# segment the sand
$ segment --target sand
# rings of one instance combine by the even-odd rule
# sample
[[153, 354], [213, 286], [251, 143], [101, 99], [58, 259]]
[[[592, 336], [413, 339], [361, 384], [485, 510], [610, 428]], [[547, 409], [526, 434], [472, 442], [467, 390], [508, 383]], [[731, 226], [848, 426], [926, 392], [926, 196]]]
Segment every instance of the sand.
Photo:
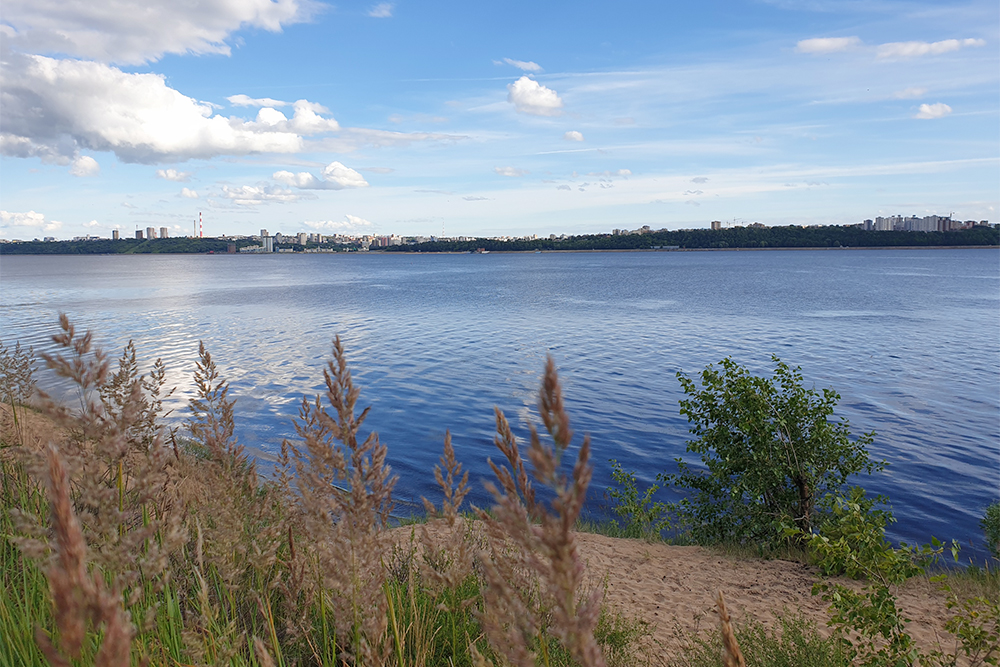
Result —
[[[722, 589], [735, 626], [753, 619], [772, 627], [777, 615], [797, 614], [815, 622], [824, 634], [829, 634], [827, 606], [820, 597], [811, 595], [812, 585], [820, 579], [817, 569], [797, 562], [729, 556], [709, 548], [676, 546], [590, 534], [577, 533], [578, 549], [586, 563], [588, 576], [594, 584], [605, 587], [607, 606], [651, 623], [657, 654], [664, 659], [676, 654], [684, 637], [700, 632], [714, 632], [719, 624], [714, 602], [715, 592]], [[945, 628], [945, 595], [923, 576], [908, 581], [898, 595], [898, 603], [905, 616], [912, 620], [907, 629], [923, 650], [935, 647], [940, 637], [947, 647]], [[858, 582], [836, 580], [849, 585], [859, 586]]]
[[[664, 664], [677, 655], [692, 636], [716, 633], [719, 624], [714, 598], [720, 589], [724, 594], [728, 609], [737, 628], [751, 619], [771, 628], [775, 627], [779, 616], [797, 615], [814, 622], [823, 635], [830, 636], [828, 604], [811, 593], [813, 585], [821, 578], [817, 569], [799, 562], [730, 555], [715, 549], [693, 546], [675, 546], [635, 539], [614, 538], [588, 533], [576, 533], [578, 551], [586, 565], [586, 588], [603, 590], [605, 605], [630, 617], [646, 620], [652, 633], [650, 655], [654, 664]], [[906, 628], [922, 650], [955, 648], [944, 628], [947, 610], [945, 594], [925, 577], [911, 578], [900, 590], [897, 601], [905, 617], [912, 620]], [[423, 527], [406, 527], [393, 530], [397, 544], [407, 543], [413, 530], [417, 543]], [[858, 589], [862, 582], [839, 578], [833, 580]], [[440, 524], [430, 528], [436, 540], [442, 536]]]

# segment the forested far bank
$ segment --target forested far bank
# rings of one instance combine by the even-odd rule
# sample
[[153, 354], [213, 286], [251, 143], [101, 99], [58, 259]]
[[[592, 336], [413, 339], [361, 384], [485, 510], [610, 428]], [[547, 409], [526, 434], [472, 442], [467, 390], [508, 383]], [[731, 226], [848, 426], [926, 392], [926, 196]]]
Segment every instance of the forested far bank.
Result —
[[784, 226], [759, 228], [741, 227], [718, 230], [703, 229], [653, 232], [642, 234], [613, 235], [607, 234], [569, 236], [564, 238], [499, 240], [489, 239], [478, 239], [470, 241], [439, 241], [409, 245], [393, 246], [383, 249], [392, 252], [460, 252], [481, 249], [490, 251], [579, 250], [637, 250], [676, 247], [680, 249], [881, 247], [990, 246], [1000, 245], [1000, 229], [990, 226], [978, 226], [967, 230], [943, 232], [868, 231], [855, 227], [829, 226], [825, 227]]
[[[780, 227], [739, 227], [717, 230], [702, 229], [623, 234], [599, 234], [529, 239], [474, 238], [470, 240], [441, 239], [420, 243], [406, 243], [376, 249], [387, 252], [470, 252], [481, 250], [500, 252], [599, 250], [700, 249], [821, 248], [839, 248], [995, 246], [1000, 245], [1000, 227], [983, 225], [964, 230], [943, 232], [891, 231], [869, 231], [856, 227], [829, 226], [823, 227], [802, 227], [793, 225]], [[0, 255], [85, 254], [171, 254], [228, 253], [233, 243], [233, 251], [258, 244], [258, 238], [181, 238], [158, 239], [95, 239], [68, 241], [24, 241], [0, 243]], [[352, 251], [364, 249], [363, 244], [342, 245], [329, 243], [319, 244], [311, 242], [305, 245], [283, 244], [279, 247], [283, 252], [326, 251]]]

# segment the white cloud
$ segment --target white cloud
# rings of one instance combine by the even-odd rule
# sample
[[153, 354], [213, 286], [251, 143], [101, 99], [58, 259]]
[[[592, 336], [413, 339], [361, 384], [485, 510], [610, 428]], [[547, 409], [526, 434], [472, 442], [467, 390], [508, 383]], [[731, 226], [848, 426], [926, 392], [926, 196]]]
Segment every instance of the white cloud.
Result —
[[859, 37], [854, 36], [850, 37], [822, 38], [805, 39], [798, 42], [795, 50], [801, 53], [820, 54], [839, 52], [846, 51], [860, 47], [862, 43]]
[[195, 199], [199, 198], [198, 192], [190, 189], [184, 186], [181, 191], [181, 196], [185, 198]]
[[586, 175], [590, 176], [604, 178], [610, 178], [619, 177], [626, 178], [632, 175], [631, 169], [620, 169], [615, 171], [591, 172]]
[[575, 131], [567, 131], [563, 137], [564, 140], [581, 142], [585, 140], [581, 132]]
[[210, 106], [186, 96], [166, 85], [164, 77], [156, 74], [131, 74], [102, 64], [19, 54], [6, 50], [0, 57], [0, 81], [5, 92], [0, 99], [0, 113], [4, 120], [0, 143], [0, 153], [18, 157], [38, 157], [49, 162], [69, 164], [82, 149], [114, 152], [121, 161], [147, 163], [258, 153], [292, 153], [302, 150], [304, 136], [339, 130], [336, 120], [320, 116], [329, 112], [321, 106], [301, 99], [293, 104], [295, 114], [290, 120], [274, 108], [263, 108], [254, 121], [214, 115]]
[[176, 182], [188, 182], [193, 173], [189, 172], [185, 172], [170, 168], [171, 169], [162, 169], [155, 171], [156, 177], [166, 180]]
[[381, 2], [371, 7], [368, 12], [368, 16], [376, 18], [390, 18], [393, 14], [394, 4], [389, 2]]
[[526, 76], [523, 76], [515, 82], [507, 86], [509, 93], [507, 99], [509, 103], [513, 104], [518, 112], [534, 115], [545, 116], [557, 116], [562, 114], [563, 102], [555, 91], [544, 86]]
[[97, 176], [100, 172], [100, 167], [96, 160], [89, 156], [78, 156], [72, 163], [70, 170], [71, 175], [80, 177]]
[[529, 61], [523, 61], [509, 58], [505, 58], [501, 61], [494, 61], [495, 64], [501, 64], [505, 63], [527, 72], [540, 72], [543, 68], [535, 62]]
[[493, 171], [499, 175], [510, 177], [520, 177], [530, 173], [526, 170], [509, 166], [505, 167], [495, 167]]
[[464, 196], [462, 200], [469, 201], [487, 201], [491, 199], [487, 197], [477, 196]]
[[563, 184], [556, 186], [557, 191], [558, 190], [563, 190], [570, 191], [571, 187], [570, 186], [565, 184]]
[[985, 46], [985, 40], [969, 38], [964, 40], [952, 39], [935, 42], [923, 42], [917, 41], [886, 43], [877, 47], [876, 56], [881, 59], [917, 57], [927, 55], [937, 55], [959, 50], [964, 47]]
[[952, 112], [952, 108], [948, 105], [943, 103], [937, 103], [933, 104], [921, 104], [916, 115], [913, 117], [919, 119], [934, 119], [941, 118], [948, 115]]
[[40, 229], [44, 231], [56, 231], [62, 227], [62, 222], [52, 220], [47, 222], [44, 215], [33, 210], [26, 212], [11, 212], [0, 210], [0, 227], [7, 229], [13, 227], [19, 227]]
[[222, 186], [223, 196], [239, 205], [248, 206], [253, 206], [265, 203], [287, 203], [298, 201], [303, 196], [286, 189], [270, 185], [263, 184], [255, 186], [241, 186], [237, 187], [225, 185]]
[[909, 87], [894, 93], [894, 97], [897, 99], [916, 99], [924, 96], [928, 92], [926, 88], [918, 87]]
[[231, 49], [226, 42], [231, 33], [243, 28], [257, 28], [279, 33], [284, 26], [308, 20], [320, 4], [311, 0], [201, 0], [196, 3], [171, 0], [105, 0], [67, 4], [64, 0], [4, 0], [3, 9], [4, 38], [10, 47], [32, 53], [63, 54], [107, 63], [140, 64], [159, 59], [166, 53], [229, 54]]
[[709, 178], [705, 177], [696, 177], [692, 179], [691, 178], [691, 182], [699, 184], [702, 184], [708, 182]]
[[88, 228], [94, 228], [101, 227], [101, 224], [96, 220], [91, 220], [90, 222], [84, 223], [82, 225], [83, 227]]
[[251, 98], [242, 94], [226, 97], [232, 106], [247, 107], [278, 107], [289, 106], [288, 102], [277, 100], [270, 98]]
[[325, 229], [337, 231], [344, 231], [355, 230], [373, 226], [373, 223], [363, 218], [349, 214], [345, 214], [346, 221], [334, 221], [330, 220], [324, 221], [305, 221], [304, 224], [313, 229], [321, 230]]
[[288, 171], [279, 171], [274, 173], [272, 178], [281, 183], [303, 189], [316, 189], [339, 190], [349, 188], [360, 188], [370, 186], [360, 173], [347, 167], [339, 162], [335, 161], [324, 167], [319, 178], [308, 172], [293, 173]]

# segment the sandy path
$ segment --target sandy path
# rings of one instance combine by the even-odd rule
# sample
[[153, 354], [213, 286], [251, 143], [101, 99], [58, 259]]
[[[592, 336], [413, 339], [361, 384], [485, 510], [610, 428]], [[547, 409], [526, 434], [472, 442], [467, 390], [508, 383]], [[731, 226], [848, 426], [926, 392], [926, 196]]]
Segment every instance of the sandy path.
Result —
[[[825, 632], [828, 616], [825, 603], [810, 592], [819, 575], [815, 569], [797, 562], [730, 557], [702, 547], [681, 547], [581, 533], [577, 535], [579, 551], [585, 560], [592, 585], [605, 586], [607, 605], [651, 623], [660, 656], [667, 657], [679, 648], [679, 634], [714, 631], [718, 622], [714, 606], [715, 591], [722, 589], [735, 625], [751, 618], [772, 627], [776, 614], [793, 612], [813, 621]], [[907, 629], [922, 648], [932, 648], [939, 636], [944, 636], [945, 596], [925, 579], [918, 577], [906, 583], [897, 600], [905, 615], [913, 621]]]

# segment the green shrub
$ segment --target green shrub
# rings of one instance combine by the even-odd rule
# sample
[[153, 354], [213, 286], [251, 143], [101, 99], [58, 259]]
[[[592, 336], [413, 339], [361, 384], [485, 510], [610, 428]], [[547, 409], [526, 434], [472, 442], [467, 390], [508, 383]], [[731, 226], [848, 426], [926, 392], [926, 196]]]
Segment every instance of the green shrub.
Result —
[[660, 538], [663, 530], [670, 528], [671, 523], [666, 514], [668, 510], [667, 503], [652, 500], [654, 495], [660, 488], [659, 484], [650, 485], [641, 495], [638, 489], [635, 474], [630, 471], [624, 471], [617, 460], [611, 459], [612, 477], [618, 486], [609, 488], [608, 494], [613, 502], [612, 511], [622, 519], [624, 524], [615, 536], [637, 538]]
[[840, 396], [833, 389], [804, 389], [800, 369], [791, 367], [772, 356], [776, 367], [772, 378], [756, 376], [727, 357], [718, 368], [709, 365], [700, 375], [700, 385], [680, 372], [677, 376], [688, 398], [680, 401], [680, 412], [688, 418], [693, 439], [687, 443], [687, 451], [700, 455], [705, 470], [697, 470], [678, 458], [679, 473], [661, 476], [661, 480], [693, 493], [675, 506], [682, 521], [690, 527], [692, 539], [700, 543], [751, 543], [764, 548], [780, 546], [783, 525], [795, 525], [804, 535], [813, 531], [820, 500], [831, 494], [837, 496], [849, 476], [862, 472], [871, 473], [882, 470], [886, 463], [870, 459], [867, 449], [875, 435], [871, 432], [852, 440], [847, 419], [830, 420]]
[[988, 506], [980, 523], [985, 535], [987, 547], [992, 556], [996, 559], [1000, 559], [1000, 501], [996, 501]]

